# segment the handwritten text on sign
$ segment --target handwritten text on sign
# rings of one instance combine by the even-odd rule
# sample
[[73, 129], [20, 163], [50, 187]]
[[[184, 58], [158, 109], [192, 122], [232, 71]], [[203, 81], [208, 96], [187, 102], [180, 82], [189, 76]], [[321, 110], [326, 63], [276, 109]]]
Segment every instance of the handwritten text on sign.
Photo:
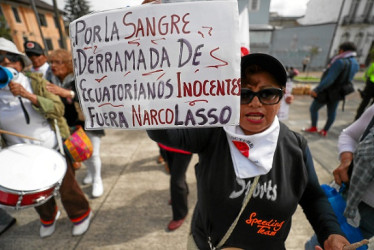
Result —
[[239, 119], [240, 73], [240, 53], [238, 37], [237, 1], [211, 1], [209, 2], [200, 2], [165, 4], [153, 4], [95, 13], [76, 20], [70, 24], [70, 29], [77, 89], [82, 108], [85, 116], [87, 129], [94, 128], [139, 128], [217, 126], [237, 124]]

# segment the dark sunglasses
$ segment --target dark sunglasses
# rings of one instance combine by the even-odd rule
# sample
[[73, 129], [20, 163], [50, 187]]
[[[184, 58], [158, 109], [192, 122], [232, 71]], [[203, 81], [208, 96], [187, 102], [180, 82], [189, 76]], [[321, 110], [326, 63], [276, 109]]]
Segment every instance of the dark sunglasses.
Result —
[[31, 52], [27, 52], [26, 55], [29, 57], [34, 57], [32, 56], [38, 57], [42, 55], [40, 54], [39, 54]]
[[283, 96], [283, 90], [279, 88], [269, 88], [263, 89], [257, 92], [255, 92], [249, 89], [243, 88], [241, 90], [241, 104], [247, 104], [251, 103], [254, 97], [257, 96], [260, 102], [265, 105], [271, 105], [279, 103], [279, 102]]
[[21, 59], [22, 59], [20, 55], [9, 53], [5, 53], [7, 54], [0, 54], [0, 62], [3, 62], [6, 57], [9, 61], [14, 62], [21, 61]]

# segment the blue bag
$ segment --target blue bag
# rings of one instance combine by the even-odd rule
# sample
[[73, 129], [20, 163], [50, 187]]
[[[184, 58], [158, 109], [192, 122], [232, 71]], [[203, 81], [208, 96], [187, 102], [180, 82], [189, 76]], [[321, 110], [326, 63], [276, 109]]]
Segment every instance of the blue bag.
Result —
[[[322, 184], [321, 187], [325, 193], [330, 203], [339, 222], [340, 226], [342, 230], [345, 234], [348, 240], [351, 244], [354, 243], [358, 242], [364, 239], [361, 232], [359, 228], [356, 228], [350, 225], [347, 221], [345, 216], [344, 215], [344, 211], [346, 207], [346, 202], [343, 198], [341, 194], [345, 188], [345, 185], [343, 184], [339, 191], [339, 192], [334, 188], [326, 184]], [[363, 250], [367, 249], [366, 245], [356, 249]]]

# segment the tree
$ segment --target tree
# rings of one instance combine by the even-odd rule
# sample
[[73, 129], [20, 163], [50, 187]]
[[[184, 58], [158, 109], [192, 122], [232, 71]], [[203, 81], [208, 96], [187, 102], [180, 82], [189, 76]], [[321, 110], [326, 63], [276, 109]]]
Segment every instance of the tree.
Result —
[[63, 16], [70, 22], [80, 17], [90, 13], [91, 12], [90, 7], [90, 6], [86, 0], [65, 0], [66, 4], [65, 3], [64, 11], [67, 13]]
[[[318, 55], [322, 50], [317, 46], [310, 46], [309, 49], [310, 61], [309, 63], [310, 65], [314, 57]], [[306, 76], [307, 78], [309, 73], [309, 68], [311, 67], [307, 67], [307, 71]]]
[[0, 37], [3, 37], [9, 40], [12, 40], [11, 31], [3, 15], [0, 15]]

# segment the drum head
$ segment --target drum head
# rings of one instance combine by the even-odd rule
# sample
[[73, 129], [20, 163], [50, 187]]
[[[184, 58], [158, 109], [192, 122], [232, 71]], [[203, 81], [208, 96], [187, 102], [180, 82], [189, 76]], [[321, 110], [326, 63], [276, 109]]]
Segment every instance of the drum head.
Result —
[[62, 180], [65, 174], [67, 166], [65, 158], [55, 150], [36, 145], [24, 144], [17, 144], [4, 149], [0, 151], [0, 186], [11, 190], [30, 191], [39, 190], [43, 188], [51, 186]]

